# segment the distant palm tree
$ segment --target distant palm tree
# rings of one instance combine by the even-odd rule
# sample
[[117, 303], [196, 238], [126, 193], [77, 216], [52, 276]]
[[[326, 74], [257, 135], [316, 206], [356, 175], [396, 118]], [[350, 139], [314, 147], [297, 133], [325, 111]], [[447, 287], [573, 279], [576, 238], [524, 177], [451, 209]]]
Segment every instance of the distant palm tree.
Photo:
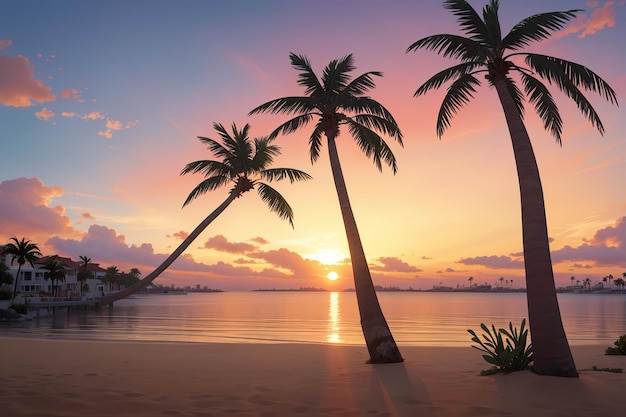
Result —
[[220, 136], [220, 141], [204, 137], [199, 137], [217, 159], [213, 160], [199, 160], [186, 165], [180, 174], [198, 173], [203, 174], [205, 179], [193, 189], [185, 201], [183, 207], [190, 203], [199, 196], [227, 185], [233, 185], [225, 201], [209, 214], [169, 256], [152, 272], [138, 282], [125, 289], [106, 296], [102, 299], [101, 304], [108, 304], [137, 292], [147, 287], [181, 255], [189, 246], [233, 201], [254, 188], [272, 212], [276, 213], [282, 219], [287, 220], [293, 228], [293, 210], [281, 194], [267, 183], [287, 179], [291, 182], [308, 180], [312, 177], [303, 171], [289, 168], [270, 168], [276, 156], [280, 155], [280, 148], [272, 143], [272, 139], [266, 137], [250, 139], [248, 123], [240, 130], [232, 123], [232, 136], [220, 123], [214, 123], [213, 127]]
[[55, 285], [55, 282], [64, 282], [66, 275], [66, 271], [62, 263], [58, 261], [56, 257], [50, 257], [41, 268], [47, 270], [44, 274], [44, 279], [46, 280], [50, 279], [52, 286], [52, 295], [57, 297], [58, 293], [58, 286]]
[[500, 283], [500, 287], [504, 287], [503, 286], [504, 277], [500, 277], [499, 279]]
[[11, 303], [12, 305], [17, 293], [17, 289], [22, 267], [28, 262], [34, 269], [34, 262], [42, 255], [38, 248], [37, 244], [31, 243], [31, 241], [24, 238], [19, 240], [14, 236], [9, 239], [14, 242], [7, 243], [4, 248], [3, 253], [11, 257], [11, 264], [17, 260], [18, 264], [18, 268], [17, 275], [14, 281], [14, 289], [12, 294]]
[[583, 281], [583, 287], [589, 287], [587, 288], [591, 289], [591, 279], [589, 278], [585, 278]]
[[[540, 79], [556, 86], [574, 101], [585, 117], [603, 134], [604, 128], [596, 112], [580, 89], [596, 92], [612, 103], [617, 104], [615, 92], [603, 79], [584, 66], [558, 58], [521, 51], [531, 43], [547, 39], [551, 33], [564, 27], [581, 10], [573, 10], [538, 14], [529, 17], [516, 24], [509, 33], [503, 36], [498, 15], [499, 0], [491, 0], [483, 10], [483, 19], [466, 0], [444, 0], [444, 7], [452, 11], [467, 37], [448, 34], [433, 35], [420, 39], [409, 46], [407, 52], [424, 48], [438, 52], [444, 56], [459, 59], [461, 63], [437, 73], [417, 89], [414, 96], [419, 96], [452, 80], [443, 101], [437, 120], [437, 133], [440, 137], [449, 125], [451, 117], [472, 98], [481, 81], [475, 76], [482, 72], [491, 87], [495, 88], [502, 106], [509, 130], [518, 171], [522, 210], [523, 245], [530, 329], [532, 335], [534, 354], [534, 371], [540, 374], [564, 376], [578, 376], [569, 345], [563, 327], [557, 298], [549, 246], [544, 200], [538, 168], [528, 133], [523, 122], [524, 96], [534, 105], [547, 130], [561, 143], [562, 121], [557, 107], [547, 87]], [[520, 90], [519, 82], [513, 78], [514, 73], [520, 77], [524, 92]], [[517, 62], [519, 57], [525, 57], [525, 65]]]
[[381, 72], [367, 72], [351, 80], [349, 75], [355, 68], [352, 55], [348, 55], [338, 60], [333, 60], [325, 67], [321, 80], [317, 77], [306, 57], [290, 53], [291, 66], [300, 72], [298, 82], [304, 88], [307, 95], [278, 98], [256, 107], [249, 114], [268, 113], [295, 114], [296, 116], [275, 129], [270, 136], [293, 133], [315, 119], [316, 123], [309, 140], [309, 153], [312, 164], [318, 160], [322, 143], [322, 134], [326, 137], [331, 168], [348, 241], [361, 324], [371, 363], [392, 363], [403, 361], [379, 304], [350, 202], [338, 154], [336, 143], [341, 126], [345, 126], [363, 152], [372, 159], [377, 168], [381, 171], [383, 161], [396, 173], [397, 167], [395, 158], [391, 150], [378, 132], [389, 135], [402, 145], [402, 134], [394, 118], [384, 106], [364, 94], [375, 86], [373, 76], [382, 76]]
[[469, 287], [471, 288], [473, 283], [474, 278], [471, 275], [468, 279], [469, 283]]
[[609, 287], [611, 286], [611, 282], [614, 278], [612, 274], [610, 274], [607, 276]]
[[572, 276], [571, 275], [570, 279], [573, 287], [575, 279], [575, 278], [576, 277]]
[[115, 282], [120, 273], [119, 269], [114, 265], [107, 268], [106, 269], [104, 276], [104, 280], [107, 284], [108, 282], [108, 287], [109, 291], [112, 291]]
[[[614, 282], [616, 286], [622, 290], [623, 290], [624, 284], [625, 286], [626, 280], [623, 278], [620, 277], [616, 278]], [[626, 279], [626, 276], [625, 277]]]
[[89, 264], [91, 262], [91, 258], [84, 256], [78, 256], [81, 260], [81, 266], [79, 271], [77, 275], [77, 279], [80, 284], [80, 295], [83, 295], [85, 285], [87, 280], [93, 278], [93, 273], [88, 270]]

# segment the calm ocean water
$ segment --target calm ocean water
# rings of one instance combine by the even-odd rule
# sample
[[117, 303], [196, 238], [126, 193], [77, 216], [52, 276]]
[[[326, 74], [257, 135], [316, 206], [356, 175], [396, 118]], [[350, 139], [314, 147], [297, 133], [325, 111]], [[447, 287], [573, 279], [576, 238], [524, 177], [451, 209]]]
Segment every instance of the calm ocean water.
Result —
[[[329, 293], [321, 292], [224, 292], [220, 293], [192, 293], [185, 295], [144, 295], [116, 302], [113, 309], [91, 310], [86, 313], [72, 311], [69, 315], [64, 311], [35, 320], [16, 323], [0, 322], [0, 336], [64, 339], [232, 343], [334, 343], [354, 345], [364, 344], [360, 327], [355, 294], [348, 292]], [[379, 300], [396, 341], [401, 346], [437, 345], [456, 346], [471, 344], [467, 329], [479, 330], [480, 322], [505, 328], [510, 320], [518, 328], [522, 318], [527, 317], [526, 295], [522, 293], [459, 293], [379, 292]], [[559, 294], [559, 302], [566, 332], [571, 345], [599, 344], [608, 346], [626, 331], [626, 294]]]

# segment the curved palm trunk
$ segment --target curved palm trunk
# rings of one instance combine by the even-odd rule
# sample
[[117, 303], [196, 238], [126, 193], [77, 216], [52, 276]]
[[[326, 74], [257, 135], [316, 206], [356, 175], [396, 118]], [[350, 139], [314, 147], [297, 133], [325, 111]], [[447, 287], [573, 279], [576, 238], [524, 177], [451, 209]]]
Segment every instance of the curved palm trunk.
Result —
[[527, 291], [527, 299], [530, 327], [534, 353], [534, 364], [533, 369], [536, 373], [557, 376], [578, 376], [571, 352], [562, 323], [556, 292], [550, 252], [543, 192], [537, 164], [529, 137], [524, 124], [503, 80], [496, 80], [494, 83], [503, 107], [513, 146], [519, 180], [522, 214], [523, 246]]
[[17, 288], [21, 270], [22, 265], [23, 264], [19, 263], [18, 269], [14, 284], [14, 289], [12, 294], [11, 303], [12, 304], [13, 304], [15, 297], [17, 293]]
[[369, 353], [371, 363], [395, 363], [404, 361], [390, 331], [379, 304], [366, 259], [353, 213], [351, 207], [339, 159], [334, 136], [327, 136], [330, 162], [348, 241], [353, 271], [356, 294], [361, 320], [361, 326]]
[[119, 300], [127, 297], [147, 287], [181, 255], [189, 246], [206, 228], [214, 220], [233, 202], [237, 195], [231, 192], [228, 198], [198, 225], [193, 231], [165, 261], [152, 272], [138, 282], [125, 289], [108, 295], [102, 298], [100, 305], [107, 305]]

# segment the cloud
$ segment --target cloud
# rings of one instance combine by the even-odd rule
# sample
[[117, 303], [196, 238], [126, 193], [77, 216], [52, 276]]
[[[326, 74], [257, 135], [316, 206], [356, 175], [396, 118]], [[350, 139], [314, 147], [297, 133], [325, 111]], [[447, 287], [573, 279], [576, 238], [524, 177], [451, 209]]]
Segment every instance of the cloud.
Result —
[[317, 261], [304, 258], [299, 254], [284, 248], [279, 248], [281, 249], [262, 252], [249, 253], [248, 256], [255, 259], [261, 259], [278, 268], [284, 269], [292, 272], [293, 275], [301, 278], [305, 278], [319, 276], [325, 271], [324, 265]]
[[512, 258], [508, 256], [500, 256], [493, 255], [489, 256], [479, 256], [471, 258], [463, 258], [455, 262], [467, 265], [480, 265], [484, 266], [488, 268], [499, 269], [517, 269], [524, 268], [524, 264], [522, 260], [517, 260]]
[[108, 139], [112, 139], [112, 131], [119, 131], [124, 129], [128, 129], [135, 126], [138, 122], [138, 120], [134, 120], [126, 123], [126, 124], [118, 120], [107, 118], [105, 128], [106, 126], [106, 130], [102, 131], [98, 131], [98, 135], [102, 136]]
[[5, 238], [15, 235], [20, 238], [25, 237], [32, 240], [36, 243], [41, 244], [51, 235], [58, 234], [68, 236], [76, 236], [80, 233], [74, 229], [69, 217], [65, 215], [65, 209], [60, 206], [51, 206], [53, 199], [66, 194], [66, 191], [59, 187], [49, 187], [43, 184], [39, 178], [23, 178], [1, 181], [0, 188], [0, 229]]
[[170, 238], [174, 238], [182, 240], [186, 239], [189, 235], [189, 233], [181, 230], [170, 235], [171, 234], [167, 234], [166, 237]]
[[269, 241], [261, 237], [256, 237], [251, 239], [251, 241], [252, 241], [259, 244], [264, 245], [269, 243]]
[[1, 40], [0, 41], [0, 51], [6, 50], [12, 43], [12, 41], [7, 39], [3, 39]]
[[55, 100], [55, 96], [51, 92], [51, 87], [43, 85], [41, 81], [32, 79], [34, 75], [31, 68], [32, 66], [28, 59], [20, 55], [13, 57], [6, 55], [0, 55], [0, 103], [6, 106], [21, 107], [28, 107], [34, 105], [33, 101], [41, 103]]
[[222, 252], [233, 253], [244, 253], [253, 251], [257, 249], [254, 245], [242, 242], [238, 243], [229, 242], [223, 235], [217, 235], [208, 239], [204, 244], [204, 248], [217, 250]]
[[81, 218], [89, 220], [95, 220], [96, 218], [96, 217], [89, 213], [85, 212], [86, 213], [81, 213]]
[[44, 108], [41, 109], [41, 111], [35, 113], [36, 117], [40, 119], [41, 120], [47, 121], [51, 119], [55, 116], [55, 113], [48, 109], [44, 107]]
[[377, 271], [400, 272], [422, 272], [422, 270], [410, 265], [396, 257], [381, 257], [376, 259], [384, 265], [381, 267], [375, 265], [370, 267], [373, 270]]
[[78, 89], [72, 88], [67, 89], [63, 90], [59, 93], [59, 97], [62, 99], [72, 99], [76, 101], [81, 103], [85, 101], [82, 97], [82, 93], [77, 90]]
[[590, 16], [586, 15], [579, 15], [576, 20], [563, 30], [556, 35], [559, 37], [563, 37], [572, 34], [578, 34], [578, 38], [583, 38], [589, 35], [593, 35], [606, 28], [614, 27], [615, 23], [616, 12], [614, 7], [623, 5], [625, 2], [616, 3], [612, 1], [606, 1], [602, 7], [599, 7], [601, 2], [595, 1], [591, 2], [587, 2], [587, 6], [592, 10]]

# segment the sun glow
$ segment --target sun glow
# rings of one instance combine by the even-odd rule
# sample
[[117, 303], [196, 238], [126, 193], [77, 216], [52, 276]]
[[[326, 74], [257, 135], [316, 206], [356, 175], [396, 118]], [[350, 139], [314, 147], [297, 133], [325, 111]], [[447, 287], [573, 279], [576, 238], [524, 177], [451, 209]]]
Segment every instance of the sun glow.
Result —
[[334, 271], [330, 271], [327, 275], [327, 279], [333, 281], [337, 280], [339, 277], [339, 275], [335, 272]]
[[334, 265], [338, 263], [342, 260], [346, 258], [346, 256], [342, 254], [332, 250], [321, 250], [316, 253], [304, 255], [305, 258], [311, 259], [319, 262], [325, 265]]

